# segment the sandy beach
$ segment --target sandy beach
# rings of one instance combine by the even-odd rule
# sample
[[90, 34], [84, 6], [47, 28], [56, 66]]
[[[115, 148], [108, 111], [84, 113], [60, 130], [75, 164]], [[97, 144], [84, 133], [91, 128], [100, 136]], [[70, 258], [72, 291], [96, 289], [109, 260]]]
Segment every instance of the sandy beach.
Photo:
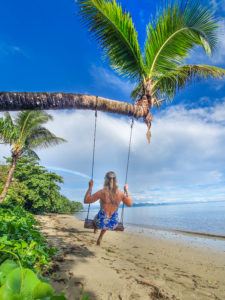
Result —
[[204, 300], [211, 299], [221, 300], [225, 299], [225, 252], [196, 247], [193, 245], [182, 243], [177, 240], [160, 239], [156, 237], [147, 236], [137, 233], [108, 232], [105, 236], [100, 247], [95, 245], [97, 237], [92, 231], [83, 228], [83, 223], [73, 216], [61, 215], [48, 215], [46, 216], [38, 216], [42, 229], [51, 244], [58, 248], [59, 252], [54, 263], [54, 271], [52, 275], [52, 282], [57, 291], [64, 290], [69, 300], [80, 299], [82, 293], [88, 293], [91, 299], [103, 300], [174, 299], [180, 299], [189, 300], [193, 299]]

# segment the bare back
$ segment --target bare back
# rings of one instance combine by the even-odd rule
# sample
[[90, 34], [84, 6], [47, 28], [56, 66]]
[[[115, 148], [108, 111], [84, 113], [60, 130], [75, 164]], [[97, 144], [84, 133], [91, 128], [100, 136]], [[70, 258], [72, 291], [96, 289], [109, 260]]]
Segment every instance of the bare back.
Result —
[[110, 192], [107, 188], [102, 188], [104, 189], [100, 190], [92, 195], [87, 195], [87, 199], [86, 203], [92, 203], [98, 200], [100, 200], [100, 204], [102, 209], [104, 210], [108, 217], [112, 217], [111, 216], [118, 208], [121, 202], [122, 202], [128, 206], [131, 206], [132, 204], [132, 199], [128, 196], [125, 195], [124, 192], [120, 191], [119, 189], [114, 193]]
[[116, 191], [116, 193], [110, 193], [105, 187], [101, 192], [100, 203], [101, 207], [109, 217], [117, 210], [120, 204], [123, 200], [125, 195], [124, 194], [124, 193], [119, 190]]

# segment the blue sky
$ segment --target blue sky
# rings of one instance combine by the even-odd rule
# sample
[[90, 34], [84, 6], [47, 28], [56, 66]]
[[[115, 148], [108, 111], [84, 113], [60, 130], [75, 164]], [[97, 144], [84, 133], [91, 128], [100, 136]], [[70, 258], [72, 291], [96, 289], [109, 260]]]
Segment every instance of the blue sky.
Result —
[[[209, 80], [203, 83], [197, 82], [179, 93], [172, 104], [156, 112], [152, 129], [153, 139], [150, 146], [145, 143], [145, 124], [136, 124], [129, 179], [131, 189], [136, 201], [178, 201], [194, 199], [223, 200], [225, 193], [224, 183], [225, 177], [225, 160], [224, 156], [225, 142], [225, 81], [215, 81]], [[0, 91], [57, 91], [87, 93], [130, 102], [129, 94], [133, 84], [123, 80], [110, 70], [106, 61], [102, 61], [101, 50], [82, 24], [79, 18], [77, 6], [74, 1], [56, 0], [13, 1], [0, 1]], [[56, 133], [67, 138], [68, 143], [56, 148], [38, 152], [43, 164], [63, 175], [65, 182], [62, 192], [74, 199], [81, 199], [85, 188], [90, 171], [91, 135], [93, 131], [93, 112], [64, 112], [52, 112], [56, 120], [48, 126]], [[122, 186], [127, 147], [129, 120], [100, 113], [97, 153], [96, 180], [96, 188], [101, 186], [104, 172], [110, 169], [116, 170]], [[210, 3], [221, 24], [219, 48], [212, 58], [206, 58], [199, 49], [195, 49], [188, 59], [189, 63], [207, 63], [225, 67], [225, 45], [223, 33], [225, 28], [225, 0], [221, 1], [211, 0]], [[141, 46], [144, 42], [146, 25], [156, 11], [155, 2], [148, 0], [122, 0], [123, 6], [131, 12], [138, 32]], [[1, 156], [8, 154], [8, 149], [2, 147]], [[164, 1], [156, 1], [159, 6]]]

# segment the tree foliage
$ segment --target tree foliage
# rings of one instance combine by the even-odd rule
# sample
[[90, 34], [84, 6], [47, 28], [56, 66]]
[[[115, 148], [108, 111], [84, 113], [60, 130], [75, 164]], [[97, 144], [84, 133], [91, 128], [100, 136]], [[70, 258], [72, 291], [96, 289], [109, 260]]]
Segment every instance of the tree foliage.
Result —
[[214, 17], [212, 8], [202, 6], [198, 0], [168, 2], [156, 15], [146, 27], [146, 38], [143, 53], [138, 41], [138, 34], [130, 14], [124, 10], [116, 0], [77, 0], [83, 21], [87, 24], [89, 30], [96, 38], [100, 45], [112, 68], [121, 75], [132, 79], [136, 82], [136, 86], [131, 94], [132, 98], [140, 100], [145, 96], [149, 102], [150, 107], [161, 103], [160, 98], [172, 99], [178, 90], [182, 88], [193, 79], [220, 78], [225, 75], [225, 70], [214, 66], [185, 65], [185, 60], [188, 56], [193, 48], [197, 46], [202, 48], [207, 55], [211, 55], [216, 48], [218, 37], [218, 29], [219, 25], [218, 20]]
[[44, 148], [59, 144], [65, 141], [64, 139], [60, 138], [55, 135], [44, 126], [47, 122], [53, 119], [52, 116], [43, 111], [20, 111], [14, 119], [11, 117], [10, 113], [6, 112], [2, 118], [0, 118], [0, 142], [10, 145], [12, 161], [2, 191], [0, 195], [0, 202], [3, 202], [6, 197], [9, 188], [11, 184], [17, 163], [18, 159], [24, 155], [28, 155], [32, 157], [38, 158], [37, 152], [33, 151], [39, 148]]
[[[45, 238], [38, 227], [38, 223], [31, 213], [18, 206], [7, 206], [5, 203], [0, 206], [0, 290], [0, 299], [3, 300], [19, 299], [24, 300], [32, 300], [36, 299], [43, 300], [51, 300], [55, 299], [64, 300], [68, 299], [62, 294], [57, 294], [49, 283], [49, 279], [42, 277], [51, 270], [52, 264], [52, 259], [57, 250], [49, 246]], [[88, 296], [82, 295], [81, 300], [89, 299]]]
[[2, 143], [9, 144], [11, 147], [12, 154], [16, 155], [19, 157], [24, 154], [34, 155], [34, 157], [38, 157], [34, 150], [40, 148], [44, 148], [55, 145], [65, 142], [65, 140], [56, 136], [45, 127], [44, 126], [46, 123], [53, 119], [51, 115], [43, 111], [33, 110], [35, 111], [22, 111], [18, 113], [14, 120], [11, 116], [7, 111], [1, 119], [0, 117], [0, 140]]
[[[55, 173], [48, 171], [45, 167], [41, 166], [36, 158], [24, 156], [19, 159], [16, 168], [13, 182], [9, 190], [4, 203], [13, 204], [19, 204], [25, 208], [25, 209], [34, 213], [73, 213], [83, 208], [81, 202], [72, 202], [60, 193], [61, 188], [60, 186], [63, 182], [63, 178]], [[0, 188], [4, 181], [4, 174], [6, 175], [7, 166], [0, 166], [0, 172], [1, 176], [0, 183]], [[8, 160], [9, 164], [10, 160]]]
[[5, 259], [10, 258], [14, 259], [14, 256], [9, 253], [11, 252], [19, 257], [23, 266], [31, 268], [39, 272], [43, 272], [47, 267], [48, 269], [51, 258], [55, 252], [55, 250], [47, 245], [47, 243], [44, 237], [40, 232], [37, 226], [38, 224], [34, 218], [32, 214], [26, 211], [22, 208], [17, 206], [11, 206], [7, 207], [4, 203], [4, 206], [0, 206], [0, 248], [1, 252], [0, 259], [0, 263], [4, 261]]

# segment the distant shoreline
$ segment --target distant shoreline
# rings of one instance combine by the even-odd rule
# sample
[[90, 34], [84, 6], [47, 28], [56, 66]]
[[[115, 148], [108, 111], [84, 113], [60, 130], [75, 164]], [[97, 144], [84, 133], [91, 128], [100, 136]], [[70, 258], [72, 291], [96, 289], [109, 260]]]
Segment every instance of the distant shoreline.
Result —
[[[135, 202], [133, 203], [132, 207], [128, 207], [128, 209], [132, 208], [141, 207], [147, 207], [164, 206], [181, 205], [195, 204], [198, 205], [196, 204], [219, 203], [224, 203], [225, 201], [225, 200], [216, 200], [214, 201], [188, 201], [166, 202], [145, 202], [139, 202], [141, 203]], [[91, 210], [95, 210], [99, 208], [99, 205], [93, 204], [92, 204], [90, 208]], [[83, 209], [82, 212], [87, 212], [87, 209]], [[119, 208], [122, 208], [122, 205], [120, 205]]]
[[[225, 222], [225, 201], [220, 201], [208, 202], [204, 201], [194, 202], [190, 200], [189, 202], [169, 203], [139, 203], [130, 208], [131, 207], [126, 208], [125, 217], [125, 225], [131, 226], [131, 232], [133, 227], [138, 229], [134, 231], [140, 231], [140, 229], [146, 229], [144, 233], [145, 235], [156, 234], [150, 230], [157, 230], [160, 235], [166, 234], [166, 237], [176, 237], [178, 234], [189, 239], [197, 240], [198, 238], [211, 240], [212, 245], [213, 240], [224, 241], [225, 239], [225, 230], [224, 226]], [[93, 207], [92, 205], [90, 212], [90, 219], [97, 213], [98, 207]], [[85, 211], [75, 214], [80, 219], [85, 219], [86, 215]], [[121, 209], [119, 209], [119, 214], [121, 213]]]
[[[223, 240], [225, 241], [225, 235], [221, 234], [202, 232], [197, 231], [193, 231], [177, 229], [161, 227], [157, 226], [153, 226], [144, 224], [137, 224], [129, 223], [125, 223], [125, 228], [126, 226], [126, 225], [131, 228], [141, 229], [152, 230], [161, 231], [171, 233], [179, 233], [183, 235], [195, 236], [198, 237], [214, 239]], [[84, 222], [84, 218], [81, 218], [75, 214], [74, 217]]]

